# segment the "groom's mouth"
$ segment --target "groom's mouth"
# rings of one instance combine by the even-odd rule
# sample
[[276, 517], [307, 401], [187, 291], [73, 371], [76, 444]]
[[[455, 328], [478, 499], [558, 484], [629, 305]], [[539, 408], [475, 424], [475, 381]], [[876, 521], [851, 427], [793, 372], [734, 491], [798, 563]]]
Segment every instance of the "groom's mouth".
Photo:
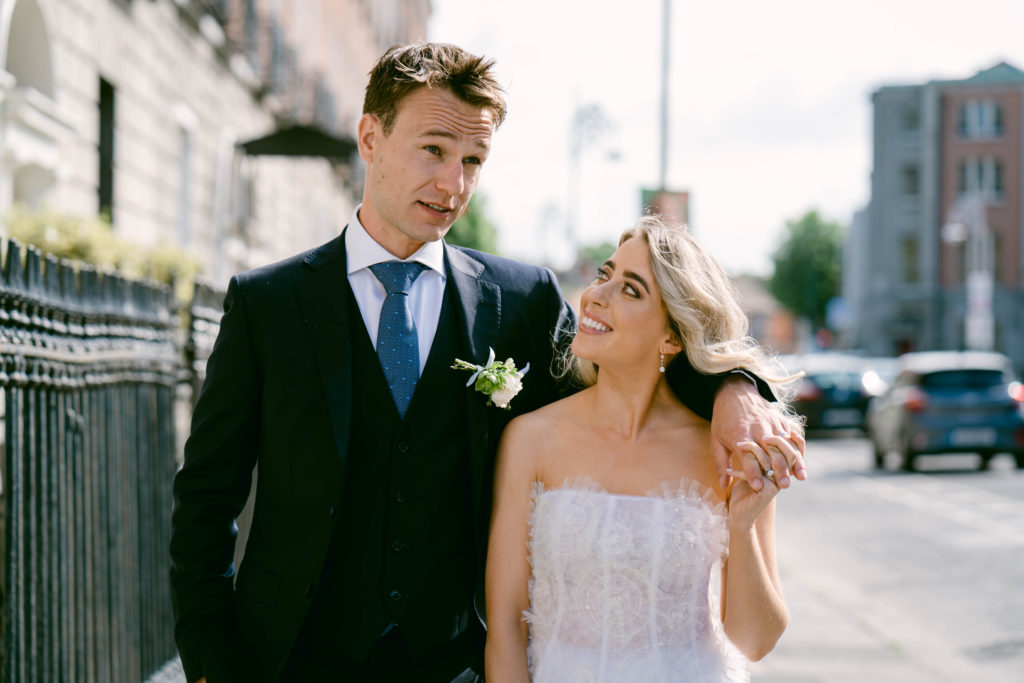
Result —
[[446, 217], [452, 213], [453, 213], [454, 209], [437, 204], [421, 201], [417, 202], [432, 213], [440, 217]]

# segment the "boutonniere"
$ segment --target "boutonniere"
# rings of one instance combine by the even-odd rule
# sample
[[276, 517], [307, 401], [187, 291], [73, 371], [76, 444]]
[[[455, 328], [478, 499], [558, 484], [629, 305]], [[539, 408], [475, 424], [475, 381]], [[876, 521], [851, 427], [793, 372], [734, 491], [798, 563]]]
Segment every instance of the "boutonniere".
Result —
[[529, 362], [522, 370], [518, 370], [512, 358], [507, 359], [504, 363], [495, 361], [495, 353], [493, 349], [489, 349], [489, 356], [485, 365], [479, 366], [456, 358], [452, 369], [473, 371], [472, 375], [466, 384], [467, 388], [475, 383], [475, 390], [488, 397], [487, 406], [493, 405], [506, 410], [510, 409], [509, 402], [522, 390], [522, 377], [529, 371]]

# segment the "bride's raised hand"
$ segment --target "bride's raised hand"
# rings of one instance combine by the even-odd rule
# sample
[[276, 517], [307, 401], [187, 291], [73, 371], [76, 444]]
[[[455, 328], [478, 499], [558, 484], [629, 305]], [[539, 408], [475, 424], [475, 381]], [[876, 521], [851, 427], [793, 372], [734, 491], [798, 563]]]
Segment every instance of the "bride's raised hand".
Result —
[[[737, 530], [748, 530], [752, 528], [755, 521], [772, 502], [780, 490], [771, 467], [771, 458], [757, 443], [750, 441], [739, 443], [728, 474], [736, 480], [729, 492], [728, 503], [730, 528]], [[763, 473], [763, 488], [756, 490], [752, 488], [741, 464], [744, 459], [752, 460]]]

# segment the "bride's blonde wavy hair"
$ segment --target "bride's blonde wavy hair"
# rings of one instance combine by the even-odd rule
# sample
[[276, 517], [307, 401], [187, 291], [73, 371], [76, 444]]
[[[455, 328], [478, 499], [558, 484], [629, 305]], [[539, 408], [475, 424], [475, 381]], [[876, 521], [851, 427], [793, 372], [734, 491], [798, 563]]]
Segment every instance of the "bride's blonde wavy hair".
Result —
[[[621, 235], [618, 244], [634, 238], [643, 239], [648, 245], [652, 272], [668, 314], [669, 327], [683, 347], [683, 351], [694, 368], [703, 374], [717, 374], [741, 368], [759, 376], [770, 384], [784, 412], [792, 392], [791, 385], [800, 375], [790, 375], [750, 337], [748, 319], [741, 306], [734, 284], [711, 254], [695, 240], [684, 225], [667, 223], [656, 215], [646, 215]], [[574, 356], [567, 346], [559, 375], [567, 376], [582, 386], [594, 385], [598, 376], [595, 363]]]

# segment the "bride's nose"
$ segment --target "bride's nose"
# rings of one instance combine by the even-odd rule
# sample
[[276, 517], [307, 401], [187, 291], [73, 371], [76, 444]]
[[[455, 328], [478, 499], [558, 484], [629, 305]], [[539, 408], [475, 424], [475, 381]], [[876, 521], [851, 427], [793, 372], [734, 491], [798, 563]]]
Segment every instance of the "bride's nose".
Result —
[[591, 303], [600, 307], [605, 307], [607, 304], [607, 287], [609, 283], [607, 281], [603, 282], [597, 282], [591, 285], [585, 298]]

